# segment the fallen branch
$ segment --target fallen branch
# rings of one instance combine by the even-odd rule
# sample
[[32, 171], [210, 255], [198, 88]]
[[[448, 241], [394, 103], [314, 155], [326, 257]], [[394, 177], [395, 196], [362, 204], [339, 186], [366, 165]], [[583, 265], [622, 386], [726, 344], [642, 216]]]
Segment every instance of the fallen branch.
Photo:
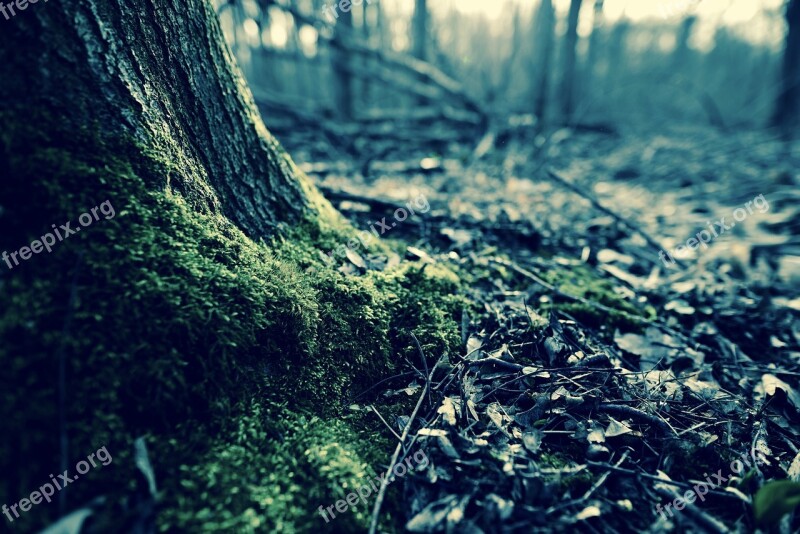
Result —
[[[426, 383], [414, 409], [405, 426], [402, 434], [391, 459], [385, 476], [382, 481], [373, 509], [369, 531], [370, 534], [374, 534], [377, 528], [379, 519], [380, 511], [394, 466], [396, 465], [406, 439], [422, 404], [428, 393], [433, 376], [442, 359], [441, 356], [434, 366], [429, 375]], [[425, 357], [422, 353], [423, 361]]]
[[512, 262], [498, 258], [491, 258], [490, 261], [510, 268], [522, 275], [534, 281], [548, 290], [562, 297], [597, 309], [609, 313], [620, 314], [632, 321], [637, 323], [645, 319], [628, 313], [621, 310], [611, 308], [599, 303], [566, 293], [545, 281], [533, 273], [519, 266]]
[[[334, 48], [349, 52], [360, 54], [368, 58], [375, 58], [379, 63], [392, 67], [394, 71], [401, 70], [426, 83], [439, 89], [452, 101], [458, 102], [465, 108], [478, 114], [481, 118], [481, 122], [485, 124], [486, 114], [478, 102], [466, 93], [460, 83], [451, 78], [431, 64], [398, 52], [378, 50], [361, 43], [360, 35], [354, 30], [338, 25], [333, 25], [316, 17], [303, 13], [294, 7], [280, 2], [272, 4], [290, 14], [298, 21], [315, 27], [326, 28], [331, 36], [322, 31], [318, 34], [320, 39], [326, 41]], [[337, 38], [335, 32], [341, 33], [346, 39]]]
[[[550, 178], [577, 194], [590, 201], [595, 208], [613, 218], [633, 232], [638, 233], [644, 238], [647, 243], [657, 251], [661, 251], [665, 248], [660, 244], [645, 231], [641, 229], [641, 225], [637, 225], [625, 218], [602, 205], [592, 194], [573, 184], [553, 170], [548, 168], [547, 173]], [[682, 267], [686, 266], [676, 257], [675, 262]]]
[[[694, 523], [703, 528], [704, 531], [719, 534], [727, 534], [731, 531], [721, 522], [707, 513], [703, 511], [693, 503], [684, 500], [685, 506], [684, 511]], [[673, 489], [669, 488], [655, 488], [655, 491], [670, 500], [683, 499], [682, 495]]]

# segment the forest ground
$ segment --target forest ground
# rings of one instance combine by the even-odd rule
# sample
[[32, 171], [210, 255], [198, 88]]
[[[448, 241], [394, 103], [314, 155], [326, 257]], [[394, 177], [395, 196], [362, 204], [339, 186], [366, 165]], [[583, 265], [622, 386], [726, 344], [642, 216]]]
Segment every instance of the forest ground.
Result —
[[[372, 161], [368, 178], [360, 175], [358, 163], [331, 156], [342, 152], [282, 135], [280, 140], [360, 231], [422, 193], [432, 208], [393, 227], [386, 237], [409, 242], [408, 257], [482, 273], [466, 291], [484, 310], [462, 318], [462, 355], [427, 355], [442, 364], [410, 435], [427, 453], [432, 465], [404, 480], [403, 501], [408, 530], [423, 532], [450, 525], [463, 532], [579, 529], [589, 532], [688, 530], [723, 532], [755, 529], [751, 498], [767, 479], [800, 479], [800, 392], [796, 391], [800, 369], [800, 217], [797, 210], [800, 151], [766, 132], [724, 132], [702, 127], [663, 127], [657, 131], [593, 132], [558, 130], [545, 135], [520, 129], [497, 137], [494, 149], [476, 160], [470, 147], [454, 145], [444, 154], [396, 151], [384, 161]], [[678, 246], [725, 215], [730, 229], [678, 266], [666, 268], [642, 232], [664, 247]], [[416, 369], [417, 377], [389, 381], [371, 394], [385, 397], [419, 395], [427, 375]], [[339, 268], [352, 274], [383, 266], [351, 250]], [[684, 494], [710, 492], [681, 511], [657, 512]], [[734, 210], [761, 195], [763, 199], [733, 228]], [[587, 193], [580, 195], [547, 176], [549, 169]], [[737, 474], [730, 470], [740, 456], [753, 460]], [[797, 530], [799, 519], [786, 516], [783, 529]], [[721, 469], [725, 482], [709, 484]], [[591, 197], [617, 217], [600, 210], [587, 197]], [[380, 151], [377, 140], [366, 150]], [[370, 411], [356, 402], [351, 409]]]

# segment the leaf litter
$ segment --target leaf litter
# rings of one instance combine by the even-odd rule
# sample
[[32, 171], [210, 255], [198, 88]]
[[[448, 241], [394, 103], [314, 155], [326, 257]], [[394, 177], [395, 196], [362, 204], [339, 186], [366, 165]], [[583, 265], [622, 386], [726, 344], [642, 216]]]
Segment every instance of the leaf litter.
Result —
[[[433, 208], [424, 221], [402, 225], [395, 234], [414, 243], [405, 251], [408, 259], [453, 266], [476, 275], [469, 283], [469, 298], [479, 306], [461, 315], [462, 352], [454, 355], [427, 354], [430, 362], [444, 356], [449, 362], [431, 380], [432, 404], [411, 423], [412, 446], [425, 449], [431, 466], [404, 479], [405, 527], [410, 532], [635, 532], [688, 531], [752, 532], [758, 518], [771, 517], [795, 499], [795, 486], [768, 486], [770, 494], [782, 491], [782, 501], [768, 506], [759, 495], [760, 510], [753, 510], [754, 495], [771, 480], [800, 480], [800, 307], [786, 229], [796, 228], [800, 217], [787, 203], [776, 205], [762, 221], [742, 229], [737, 243], [727, 238], [682, 269], [666, 270], [642, 237], [622, 232], [615, 217], [600, 213], [545, 180], [526, 180], [515, 175], [525, 164], [498, 161], [495, 169], [490, 158], [483, 169], [467, 168], [456, 182], [449, 173], [405, 179], [386, 177], [362, 185], [371, 197], [398, 198], [384, 192], [411, 186], [425, 190]], [[696, 203], [722, 215], [739, 200], [725, 197], [721, 186], [691, 200], [665, 185], [657, 192], [640, 188], [648, 174], [625, 173], [625, 183], [597, 180], [587, 188], [612, 209], [640, 222], [652, 234], [663, 228], [652, 195], [674, 196], [671, 204], [688, 213]], [[743, 454], [759, 461], [675, 517], [661, 517], [655, 507], [683, 494], [708, 473], [730, 474], [730, 463]], [[585, 158], [587, 139], [575, 139], [549, 161], [555, 165], [576, 158], [606, 175], [615, 176], [614, 168], [639, 168], [630, 146], [604, 158]], [[672, 214], [668, 231], [676, 237], [693, 235], [692, 217]], [[362, 269], [385, 269], [386, 259], [348, 255], [347, 262]], [[419, 380], [396, 385], [384, 395], [419, 395]], [[767, 242], [780, 257], [765, 264], [757, 249]], [[546, 207], [530, 203], [532, 198], [549, 198]], [[487, 178], [493, 175], [504, 177], [499, 186]], [[761, 192], [748, 183], [741, 191]]]

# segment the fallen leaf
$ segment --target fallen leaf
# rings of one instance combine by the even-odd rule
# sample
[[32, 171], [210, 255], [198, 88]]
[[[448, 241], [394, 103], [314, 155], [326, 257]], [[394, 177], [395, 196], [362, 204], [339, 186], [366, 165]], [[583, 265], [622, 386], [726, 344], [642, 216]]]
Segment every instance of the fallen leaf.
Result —
[[630, 428], [622, 422], [618, 421], [609, 416], [610, 422], [608, 426], [605, 431], [605, 435], [607, 438], [614, 437], [626, 434], [632, 432]]
[[778, 523], [783, 515], [791, 511], [800, 504], [800, 483], [787, 480], [780, 480], [767, 483], [756, 494], [753, 500], [753, 508], [755, 517], [757, 522], [765, 524], [774, 525]]

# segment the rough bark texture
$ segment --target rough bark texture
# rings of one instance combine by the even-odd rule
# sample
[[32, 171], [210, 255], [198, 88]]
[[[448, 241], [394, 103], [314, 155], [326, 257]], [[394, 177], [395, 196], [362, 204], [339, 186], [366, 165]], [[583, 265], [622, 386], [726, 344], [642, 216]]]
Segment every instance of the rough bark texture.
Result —
[[298, 222], [304, 214], [318, 209], [305, 193], [311, 190], [304, 177], [298, 176], [291, 162], [263, 125], [246, 86], [223, 40], [214, 11], [207, 1], [144, 2], [135, 8], [120, 0], [81, 0], [32, 4], [2, 24], [0, 75], [6, 89], [1, 109], [7, 118], [23, 119], [30, 109], [44, 109], [56, 118], [62, 131], [98, 130], [101, 139], [129, 138], [144, 149], [155, 152], [171, 166], [162, 187], [182, 194], [196, 210], [220, 211], [254, 238], [270, 236], [279, 222]]

